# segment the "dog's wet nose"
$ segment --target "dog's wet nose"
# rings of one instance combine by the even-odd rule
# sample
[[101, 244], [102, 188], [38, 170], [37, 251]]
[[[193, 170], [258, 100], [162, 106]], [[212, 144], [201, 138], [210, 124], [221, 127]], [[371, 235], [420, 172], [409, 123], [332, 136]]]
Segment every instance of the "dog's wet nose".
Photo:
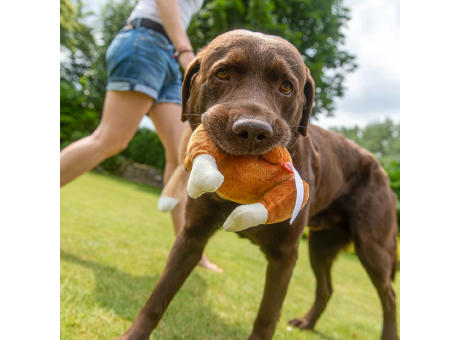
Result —
[[242, 139], [246, 139], [250, 142], [259, 142], [273, 136], [273, 130], [270, 124], [264, 121], [256, 119], [239, 119], [233, 123], [232, 131]]

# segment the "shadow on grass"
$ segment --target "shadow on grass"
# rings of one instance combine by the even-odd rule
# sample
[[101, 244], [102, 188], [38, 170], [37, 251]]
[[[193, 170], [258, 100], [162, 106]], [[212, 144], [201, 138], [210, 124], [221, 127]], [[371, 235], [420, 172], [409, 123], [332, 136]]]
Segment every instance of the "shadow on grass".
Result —
[[[133, 321], [149, 297], [159, 278], [159, 274], [154, 275], [136, 276], [123, 272], [116, 268], [90, 260], [82, 259], [61, 249], [61, 260], [79, 265], [92, 270], [96, 280], [96, 287], [94, 291], [95, 300], [98, 305], [109, 311], [113, 312], [125, 320]], [[184, 322], [184, 316], [199, 316], [200, 320], [193, 318], [190, 322], [199, 323], [201, 319], [208, 324], [212, 324], [213, 330], [218, 330], [220, 335], [214, 339], [222, 339], [222, 334], [231, 334], [235, 338], [246, 338], [248, 330], [240, 328], [236, 325], [227, 324], [210, 309], [203, 300], [207, 286], [205, 281], [198, 273], [192, 274], [187, 280], [187, 287], [181, 287], [187, 291], [175, 296], [169, 308], [175, 310], [175, 313], [181, 313], [180, 320]], [[174, 333], [187, 335], [189, 339], [194, 339], [193, 335], [188, 336], [190, 326], [185, 322], [179, 323], [175, 321], [176, 315], [168, 316], [166, 312], [161, 322], [168, 323], [168, 321], [175, 324], [166, 328], [174, 328]], [[207, 337], [208, 340], [214, 337]]]

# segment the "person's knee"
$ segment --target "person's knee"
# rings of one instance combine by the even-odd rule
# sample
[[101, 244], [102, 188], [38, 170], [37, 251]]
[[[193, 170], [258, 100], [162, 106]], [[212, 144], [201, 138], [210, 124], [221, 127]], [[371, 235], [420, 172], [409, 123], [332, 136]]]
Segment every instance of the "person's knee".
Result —
[[105, 157], [109, 157], [121, 152], [127, 147], [131, 138], [129, 138], [126, 136], [116, 136], [112, 134], [102, 133], [96, 130], [91, 136], [93, 142], [99, 150], [103, 153]]

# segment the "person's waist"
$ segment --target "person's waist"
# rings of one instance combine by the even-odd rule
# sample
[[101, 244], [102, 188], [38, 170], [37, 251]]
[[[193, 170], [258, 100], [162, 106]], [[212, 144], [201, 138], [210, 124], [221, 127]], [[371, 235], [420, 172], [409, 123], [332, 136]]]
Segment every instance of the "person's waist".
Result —
[[170, 43], [172, 44], [172, 42], [168, 35], [167, 35], [166, 31], [163, 26], [159, 23], [155, 21], [149, 19], [143, 18], [135, 18], [129, 22], [127, 26], [131, 26], [136, 29], [142, 27], [150, 29], [159, 33], [165, 36]]

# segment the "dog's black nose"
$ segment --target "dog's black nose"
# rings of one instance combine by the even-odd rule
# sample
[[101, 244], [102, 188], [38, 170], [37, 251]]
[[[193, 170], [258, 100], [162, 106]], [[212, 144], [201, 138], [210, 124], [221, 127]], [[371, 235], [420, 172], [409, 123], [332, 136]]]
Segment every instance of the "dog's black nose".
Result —
[[273, 136], [273, 130], [270, 124], [264, 121], [256, 119], [240, 119], [235, 121], [232, 128], [233, 133], [234, 133], [243, 139], [247, 139], [249, 143], [255, 142], [259, 142], [265, 139]]

